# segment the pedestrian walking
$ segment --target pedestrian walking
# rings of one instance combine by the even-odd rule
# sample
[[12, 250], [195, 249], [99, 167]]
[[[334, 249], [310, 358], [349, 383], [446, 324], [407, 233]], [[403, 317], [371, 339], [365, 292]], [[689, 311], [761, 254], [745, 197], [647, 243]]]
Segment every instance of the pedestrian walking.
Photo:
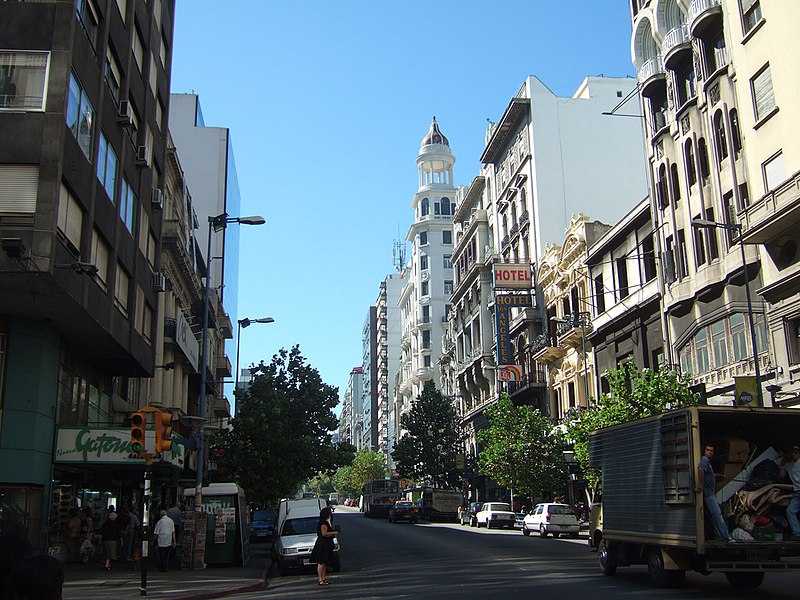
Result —
[[107, 518], [103, 523], [100, 529], [101, 540], [105, 553], [105, 561], [104, 570], [111, 571], [114, 562], [118, 560], [122, 537], [122, 530], [118, 520], [118, 516], [114, 509], [114, 506], [109, 506], [109, 512]]
[[317, 530], [317, 538], [311, 554], [311, 561], [317, 563], [318, 585], [328, 585], [327, 572], [327, 568], [334, 563], [334, 538], [338, 536], [338, 531], [333, 528], [332, 521], [332, 511], [330, 507], [325, 507], [320, 512], [319, 520]]
[[127, 510], [130, 521], [124, 541], [125, 551], [124, 550], [125, 559], [129, 562], [133, 560], [133, 554], [134, 546], [141, 524], [138, 516], [133, 509], [127, 507], [123, 510]]
[[81, 543], [80, 548], [81, 562], [85, 564], [88, 563], [89, 559], [92, 554], [94, 549], [93, 544], [93, 539], [94, 531], [93, 520], [91, 516], [91, 512], [89, 508], [84, 508], [82, 511], [81, 526]]
[[173, 520], [175, 527], [175, 534], [176, 546], [172, 548], [170, 555], [170, 559], [176, 561], [177, 547], [181, 542], [182, 520], [183, 508], [177, 497], [172, 506], [167, 511], [167, 515]]
[[716, 497], [716, 480], [722, 476], [714, 473], [710, 460], [714, 455], [714, 446], [711, 444], [705, 444], [704, 449], [704, 455], [700, 460], [698, 468], [698, 482], [703, 494], [703, 498], [705, 510], [711, 520], [714, 527], [716, 539], [729, 542], [735, 541], [730, 534], [728, 527], [722, 515], [720, 506]]
[[80, 562], [81, 526], [81, 520], [76, 506], [69, 509], [69, 519], [66, 526], [67, 543], [68, 553], [68, 560], [71, 562]]
[[176, 546], [175, 529], [174, 521], [168, 515], [166, 510], [160, 510], [160, 518], [155, 527], [154, 532], [156, 539], [158, 562], [158, 567], [160, 572], [167, 572], [168, 568], [170, 551]]

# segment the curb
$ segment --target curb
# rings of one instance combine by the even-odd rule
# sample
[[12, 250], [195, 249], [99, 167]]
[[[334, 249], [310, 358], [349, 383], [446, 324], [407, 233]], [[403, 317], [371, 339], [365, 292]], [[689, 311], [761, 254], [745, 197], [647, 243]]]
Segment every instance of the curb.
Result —
[[233, 588], [228, 588], [201, 593], [196, 592], [188, 595], [184, 594], [178, 595], [166, 595], [161, 597], [171, 600], [208, 600], [225, 597], [230, 595], [258, 591], [268, 588], [268, 574], [271, 568], [272, 562], [271, 557], [268, 557], [261, 574], [261, 580], [256, 583], [246, 585]]

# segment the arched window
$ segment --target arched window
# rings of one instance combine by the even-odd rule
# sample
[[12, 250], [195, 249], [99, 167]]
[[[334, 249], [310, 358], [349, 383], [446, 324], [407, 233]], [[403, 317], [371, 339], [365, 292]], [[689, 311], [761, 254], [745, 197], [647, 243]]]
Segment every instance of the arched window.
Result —
[[697, 175], [694, 154], [694, 150], [692, 140], [687, 140], [684, 150], [684, 154], [685, 164], [688, 186], [689, 187], [697, 182]]
[[718, 110], [714, 117], [715, 140], [718, 156], [720, 161], [724, 160], [728, 155], [727, 137], [725, 131], [725, 125], [722, 111]]
[[677, 203], [681, 198], [681, 193], [679, 180], [678, 169], [677, 163], [673, 163], [670, 168], [671, 174], [671, 182], [672, 194], [673, 202]]
[[700, 163], [701, 176], [705, 179], [709, 176], [710, 172], [708, 153], [707, 147], [705, 139], [701, 137], [698, 140], [698, 152]]
[[430, 211], [429, 200], [428, 198], [423, 198], [421, 202], [421, 205], [420, 210], [421, 216], [425, 216], [429, 214]]
[[735, 153], [742, 149], [742, 144], [737, 110], [735, 108], [730, 110], [729, 116], [730, 118], [732, 142]]
[[450, 215], [451, 213], [451, 206], [449, 198], [445, 197], [443, 197], [440, 202], [441, 202], [441, 214], [444, 215]]
[[657, 192], [659, 207], [662, 209], [666, 208], [669, 204], [669, 198], [667, 190], [667, 183], [666, 168], [664, 164], [661, 164], [658, 171]]

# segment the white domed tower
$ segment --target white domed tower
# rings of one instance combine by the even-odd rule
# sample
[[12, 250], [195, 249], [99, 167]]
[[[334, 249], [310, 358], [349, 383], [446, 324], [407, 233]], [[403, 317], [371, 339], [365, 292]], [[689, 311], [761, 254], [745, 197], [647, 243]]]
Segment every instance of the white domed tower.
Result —
[[399, 302], [403, 315], [402, 360], [398, 396], [398, 415], [410, 409], [410, 404], [421, 392], [425, 382], [432, 379], [440, 389], [440, 371], [438, 363], [442, 353], [442, 340], [453, 287], [453, 271], [451, 261], [453, 245], [453, 217], [455, 210], [456, 189], [453, 183], [453, 166], [456, 159], [434, 116], [429, 130], [422, 140], [417, 160], [419, 178], [418, 187], [411, 204], [415, 211], [415, 220], [409, 229], [407, 239], [412, 245], [408, 282]]

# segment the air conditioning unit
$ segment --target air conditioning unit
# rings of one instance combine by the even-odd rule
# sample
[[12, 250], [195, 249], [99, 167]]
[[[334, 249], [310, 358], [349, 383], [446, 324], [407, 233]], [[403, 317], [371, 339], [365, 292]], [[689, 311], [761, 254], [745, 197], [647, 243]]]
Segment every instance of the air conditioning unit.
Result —
[[153, 210], [163, 210], [164, 195], [162, 190], [158, 188], [153, 188], [151, 191], [151, 205]]
[[122, 100], [124, 101], [120, 101], [119, 108], [117, 114], [116, 121], [121, 127], [126, 128], [133, 126], [132, 112], [132, 108], [130, 102], [126, 100]]
[[166, 291], [166, 279], [163, 273], [159, 272], [153, 274], [152, 283], [153, 291], [158, 292], [162, 292]]
[[147, 146], [141, 145], [137, 147], [136, 152], [135, 165], [140, 167], [144, 167], [148, 165], [148, 155]]

